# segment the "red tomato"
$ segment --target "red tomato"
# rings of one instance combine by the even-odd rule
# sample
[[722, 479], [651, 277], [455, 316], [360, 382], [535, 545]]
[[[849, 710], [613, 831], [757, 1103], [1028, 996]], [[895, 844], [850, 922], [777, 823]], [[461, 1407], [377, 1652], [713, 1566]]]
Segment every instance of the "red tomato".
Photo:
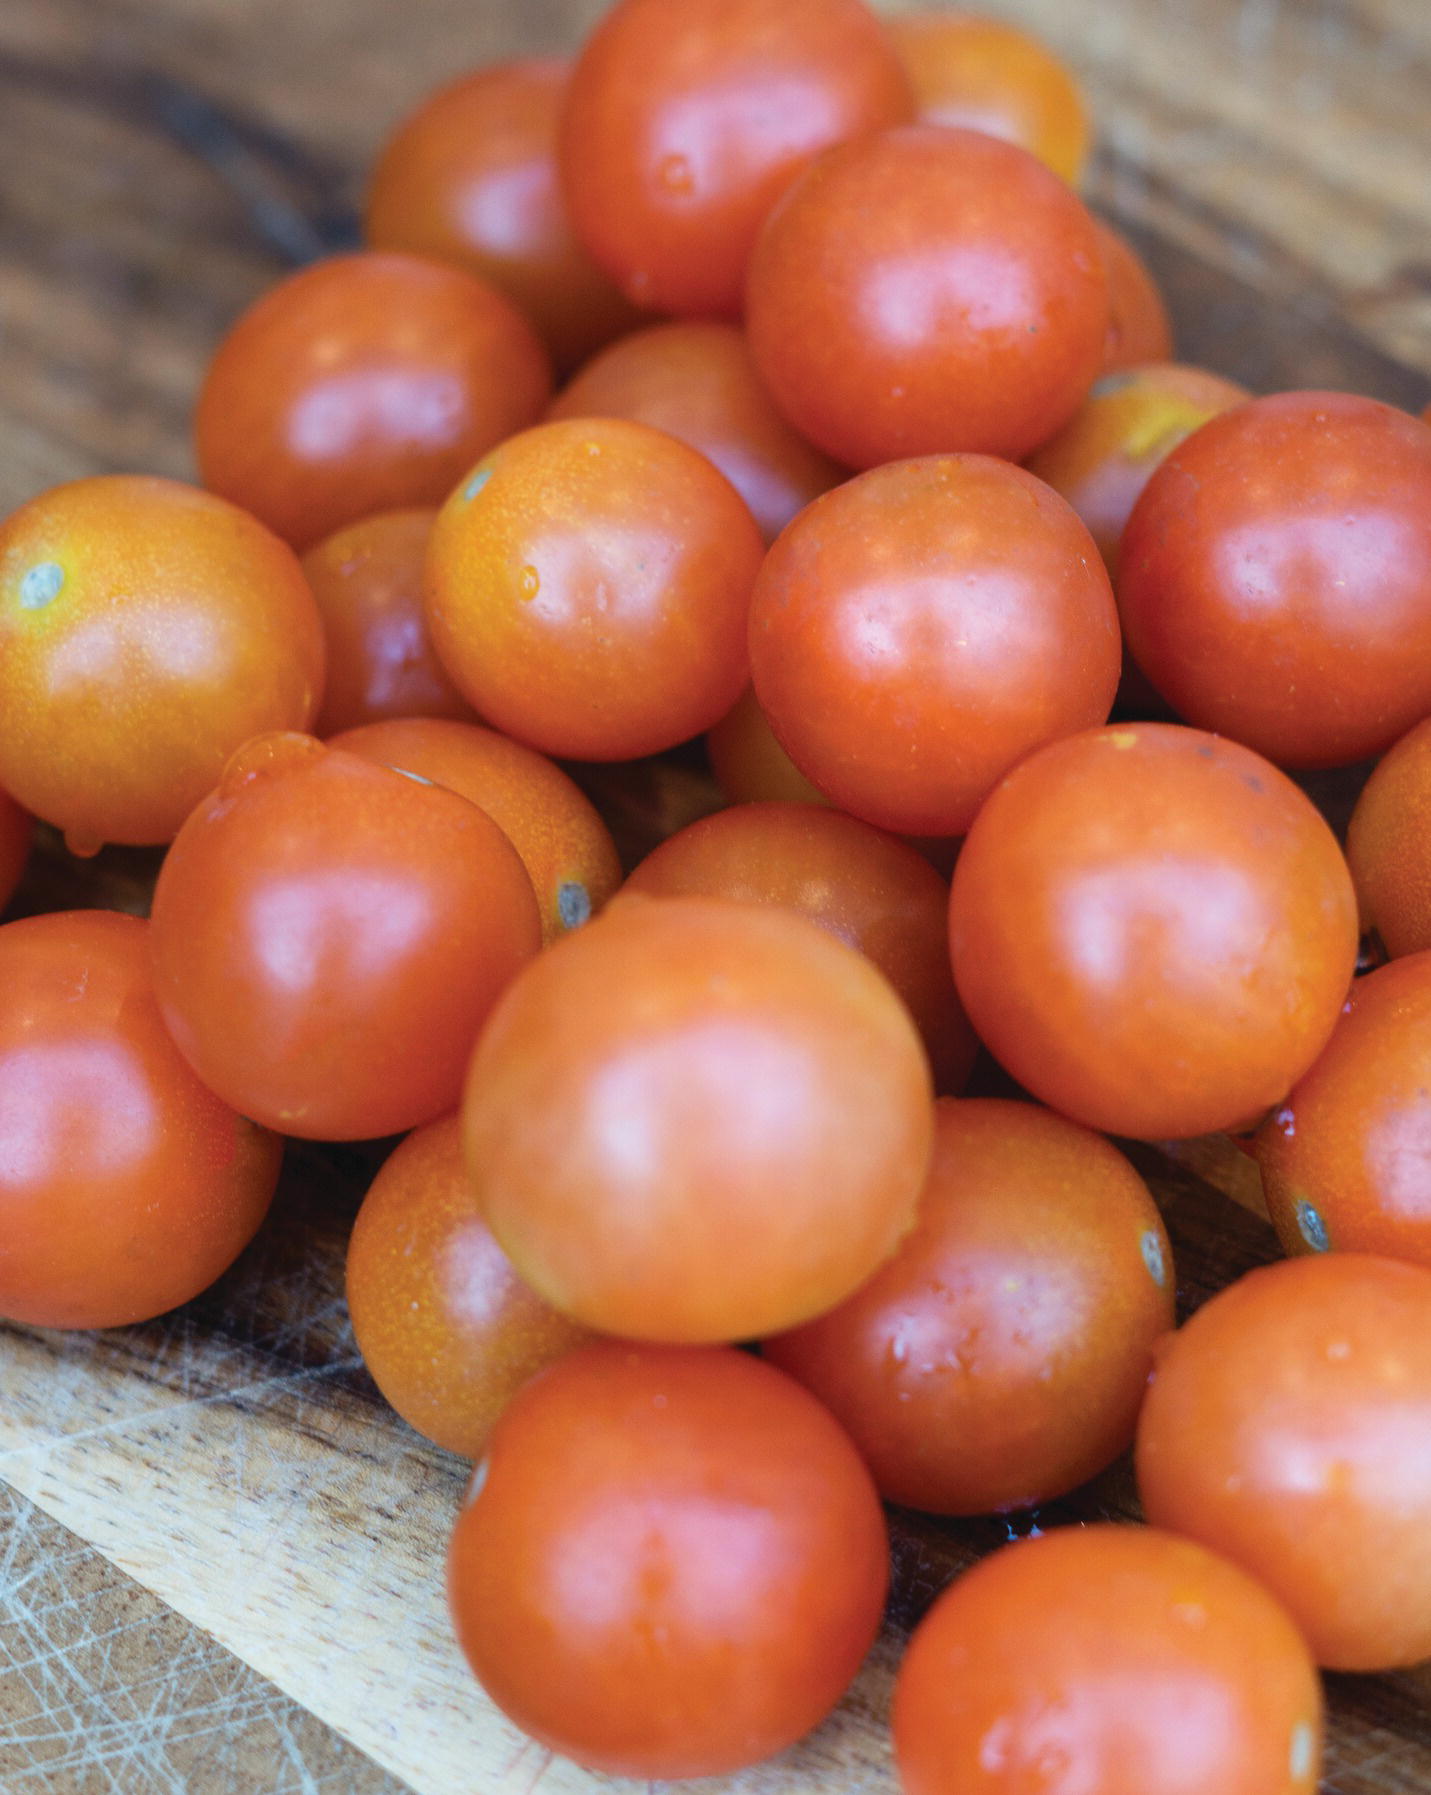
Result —
[[0, 789], [0, 909], [8, 904], [19, 884], [27, 863], [33, 839], [33, 819], [4, 791]]
[[1155, 1140], [1246, 1125], [1283, 1097], [1326, 1043], [1352, 980], [1358, 939], [1351, 881], [1334, 836], [1308, 798], [1271, 764], [1234, 743], [1172, 725], [1130, 724], [1085, 733], [1044, 749], [1015, 769], [994, 792], [972, 827], [954, 873], [950, 920], [955, 980], [979, 1037], [1029, 1092], [1080, 1122], [1113, 1133]]
[[454, 1109], [475, 1035], [501, 989], [541, 943], [532, 885], [516, 852], [496, 824], [466, 799], [298, 735], [259, 737], [233, 758], [218, 789], [190, 816], [163, 864], [154, 896], [152, 943], [159, 1005], [179, 1047], [206, 1083], [244, 1113], [289, 1134], [322, 1139], [377, 1137], [414, 1126]]
[[253, 518], [205, 492], [168, 480], [119, 474], [76, 481], [40, 494], [0, 525], [0, 781], [23, 806], [62, 830], [76, 851], [92, 852], [108, 841], [155, 845], [170, 840], [192, 807], [215, 784], [228, 756], [255, 732], [307, 728], [318, 703], [325, 668], [321, 624], [299, 564], [289, 549]]
[[1391, 407], [1349, 395], [1309, 392], [1257, 399], [1215, 418], [1176, 449], [1153, 476], [1132, 515], [1123, 542], [1119, 598], [1130, 651], [1162, 695], [1190, 722], [1233, 736], [1284, 765], [1303, 767], [1343, 764], [1380, 752], [1431, 711], [1431, 428]]
[[1070, 185], [1077, 185], [1084, 170], [1092, 134], [1092, 122], [1085, 101], [1070, 71], [1039, 41], [1005, 22], [971, 14], [931, 10], [893, 15], [886, 26], [914, 87], [918, 123], [973, 129], [1016, 144], [1035, 155]]
[[1388, 964], [1357, 982], [1325, 1049], [1259, 1133], [1256, 1146], [1269, 1212], [1285, 1250], [1293, 1254], [1333, 1249], [1380, 1254], [1420, 1263], [1431, 1272], [1431, 951]]
[[767, 541], [772, 540], [799, 510], [844, 477], [841, 469], [802, 439], [779, 413], [756, 371], [742, 332], [728, 324], [689, 322], [655, 326], [622, 339], [591, 361], [556, 399], [548, 412], [549, 418], [624, 417], [662, 429], [708, 457], [746, 500]]
[[1157, 1337], [1173, 1326], [1173, 1267], [1168, 1239], [1148, 1189], [1122, 1156], [1104, 1139], [1033, 1105], [999, 1100], [943, 1101], [936, 1106], [935, 1152], [916, 1227], [893, 1258], [839, 1308], [763, 1345], [766, 1356], [812, 1391], [850, 1431], [885, 1498], [936, 1513], [975, 1514], [1028, 1506], [1065, 1493], [1100, 1471], [1131, 1443]]
[[364, 226], [371, 248], [427, 255], [480, 275], [517, 304], [535, 324], [560, 368], [570, 369], [642, 318], [575, 240], [558, 186], [557, 129], [571, 64], [564, 58], [511, 60], [477, 69], [440, 88], [403, 120], [378, 155], [367, 193]]
[[1023, 1539], [983, 1560], [946, 1591], [915, 1632], [896, 1685], [892, 1726], [905, 1795], [1209, 1795], [1311, 1795], [1319, 1785], [1323, 1728], [1321, 1688], [1306, 1645], [1286, 1613], [1255, 1581], [1212, 1553], [1153, 1529], [1099, 1525]]
[[1319, 1663], [1333, 1669], [1366, 1671], [1408, 1665], [1431, 1655], [1431, 1556], [1425, 1549], [1431, 1500], [1431, 1271], [1386, 1259], [1339, 1253], [1287, 1260], [1252, 1272], [1218, 1294], [1162, 1346], [1139, 1425], [1136, 1460], [1139, 1491], [1150, 1521], [1200, 1541], [1241, 1565], [1281, 1599], [1310, 1642]]
[[1027, 151], [975, 132], [920, 126], [879, 133], [828, 153], [794, 184], [766, 223], [750, 265], [746, 321], [755, 361], [777, 403], [802, 434], [839, 461], [857, 467], [945, 451], [977, 451], [1017, 460], [1068, 422], [1100, 369], [1108, 316], [1108, 291], [1095, 222], [1069, 188]]
[[314, 733], [325, 736], [390, 717], [437, 717], [471, 719], [473, 714], [444, 672], [427, 637], [422, 600], [422, 563], [437, 511], [422, 509], [381, 513], [340, 530], [306, 553], [302, 564], [321, 614], [327, 647], [327, 679]]
[[1073, 507], [1092, 535], [1110, 573], [1116, 582], [1122, 533], [1136, 501], [1156, 468], [1179, 443], [1213, 416], [1251, 397], [1244, 388], [1202, 369], [1174, 364], [1154, 364], [1128, 368], [1101, 377], [1069, 424], [1026, 461], [1027, 470], [1052, 487]]
[[490, 1233], [463, 1165], [458, 1120], [453, 1115], [413, 1131], [395, 1150], [373, 1180], [354, 1222], [347, 1258], [346, 1291], [353, 1329], [367, 1369], [388, 1401], [410, 1425], [450, 1451], [475, 1460], [485, 1449], [493, 1427], [511, 1397], [534, 1374], [590, 1335], [542, 1302], [522, 1283]]
[[1117, 615], [1107, 576], [1087, 532], [1067, 505], [1031, 475], [992, 457], [945, 455], [875, 469], [817, 500], [782, 534], [761, 568], [750, 610], [751, 665], [759, 703], [795, 764], [839, 806], [880, 827], [929, 837], [961, 834], [1001, 775], [1035, 747], [1105, 719], [1116, 689], [1121, 659]]
[[501, 1708], [543, 1744], [609, 1774], [660, 1779], [727, 1774], [778, 1752], [812, 1728], [837, 1701], [876, 1635], [888, 1577], [888, 1545], [878, 1498], [852, 1446], [826, 1412], [790, 1380], [742, 1352], [602, 1344], [571, 1354], [522, 1390], [502, 1418], [456, 1524], [447, 1570], [458, 1640], [479, 1680]]
[[1431, 718], [1417, 725], [1390, 749], [1366, 783], [1351, 817], [1347, 834], [1347, 853], [1365, 923], [1376, 930], [1389, 955], [1394, 957], [1431, 949], [1431, 722]]
[[827, 146], [910, 118], [913, 100], [905, 74], [877, 18], [858, 0], [681, 0], [616, 0], [588, 40], [573, 73], [562, 125], [560, 154], [565, 191], [577, 233], [635, 303], [684, 316], [738, 316], [746, 265], [761, 221], [794, 176]]
[[748, 687], [732, 709], [706, 733], [706, 746], [713, 774], [726, 798], [733, 803], [779, 800], [828, 805], [829, 801], [794, 765], [773, 733], [752, 688]]
[[691, 823], [658, 846], [632, 873], [625, 889], [653, 896], [705, 896], [783, 906], [819, 923], [878, 967], [907, 1005], [929, 1053], [938, 1089], [960, 1090], [968, 1077], [978, 1046], [954, 990], [947, 941], [948, 884], [914, 848], [845, 814], [811, 804], [768, 802], [733, 807]]
[[479, 806], [500, 826], [523, 860], [538, 900], [544, 941], [551, 940], [598, 912], [621, 883], [621, 867], [611, 835], [598, 812], [573, 780], [545, 756], [490, 729], [448, 721], [420, 719], [393, 720], [352, 730], [332, 739], [331, 745], [444, 785]]
[[332, 258], [290, 275], [251, 305], [221, 342], [205, 377], [195, 419], [197, 456], [204, 484], [247, 508], [300, 550], [375, 512], [440, 504], [465, 469], [496, 442], [536, 420], [550, 395], [551, 372], [545, 351], [527, 320], [505, 296], [476, 276], [420, 257], [370, 252]]
[[600, 1331], [675, 1342], [739, 1341], [795, 1324], [843, 1299], [888, 1256], [911, 1224], [931, 1145], [930, 1076], [920, 1042], [902, 1002], [870, 963], [806, 919], [782, 910], [717, 900], [630, 898], [546, 951], [517, 981], [493, 1015], [473, 1058], [462, 1112], [467, 1158], [489, 1225], [523, 1277], [553, 1305]]
[[621, 760], [661, 751], [705, 729], [731, 707], [747, 676], [746, 616], [763, 543], [748, 507], [705, 457], [663, 432], [638, 423], [597, 419], [552, 422], [510, 439], [486, 457], [454, 493], [437, 520], [427, 563], [427, 616], [438, 653], [461, 691], [497, 728], [549, 754], [580, 759]]
[[1101, 254], [1108, 281], [1109, 315], [1102, 370], [1109, 373], [1145, 364], [1172, 362], [1175, 342], [1166, 303], [1153, 277], [1129, 241], [1105, 220], [1094, 218]]
[[33, 917], [0, 927], [0, 981], [7, 995], [0, 1017], [0, 1317], [42, 1327], [94, 1329], [147, 1320], [191, 1299], [216, 1279], [253, 1238], [268, 1208], [280, 1169], [281, 1143], [211, 1095], [176, 1051], [159, 1016], [148, 966], [148, 923], [104, 910]]

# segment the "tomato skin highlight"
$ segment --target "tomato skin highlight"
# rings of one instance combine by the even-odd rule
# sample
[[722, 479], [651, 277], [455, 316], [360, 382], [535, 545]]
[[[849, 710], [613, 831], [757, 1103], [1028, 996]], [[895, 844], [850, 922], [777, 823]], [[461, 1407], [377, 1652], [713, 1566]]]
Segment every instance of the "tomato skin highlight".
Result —
[[932, 1142], [931, 1081], [927, 1060], [908, 1012], [880, 973], [815, 923], [780, 909], [696, 897], [648, 898], [633, 894], [616, 899], [599, 918], [553, 945], [515, 982], [486, 1025], [472, 1059], [462, 1111], [466, 1156], [488, 1223], [522, 1277], [553, 1306], [601, 1332], [672, 1343], [739, 1341], [794, 1324], [843, 1298], [887, 1258], [910, 1225]]
[[1277, 1595], [1303, 1630], [1319, 1663], [1332, 1670], [1369, 1671], [1412, 1665], [1431, 1655], [1431, 1561], [1424, 1550], [1431, 1495], [1431, 1270], [1369, 1255], [1330, 1252], [1255, 1269], [1216, 1295], [1162, 1346], [1137, 1433], [1136, 1466], [1139, 1491], [1149, 1520], [1226, 1555]]
[[945, 1100], [937, 1103], [935, 1153], [916, 1225], [895, 1256], [844, 1304], [794, 1331], [763, 1342], [764, 1355], [810, 1388], [849, 1430], [887, 1499], [936, 1514], [979, 1514], [1024, 1507], [1064, 1494], [1100, 1471], [1131, 1443], [1157, 1338], [1173, 1327], [1173, 1264], [1165, 1231], [1147, 1187], [1110, 1143], [1045, 1109], [1000, 1099]]
[[896, 1682], [892, 1727], [904, 1795], [1073, 1795], [1314, 1795], [1322, 1763], [1322, 1691], [1306, 1644], [1281, 1606], [1252, 1578], [1192, 1542], [1150, 1528], [1104, 1525], [1062, 1528], [1003, 1547], [954, 1581], [916, 1629]]
[[0, 927], [0, 974], [7, 997], [0, 1019], [0, 1317], [34, 1326], [70, 1329], [120, 1326], [156, 1317], [197, 1295], [224, 1272], [257, 1232], [271, 1201], [280, 1166], [281, 1141], [241, 1117], [203, 1086], [175, 1048], [159, 1015], [149, 968], [149, 923], [109, 911], [81, 911], [27, 918]]
[[459, 1644], [490, 1696], [534, 1738], [595, 1770], [649, 1779], [727, 1774], [768, 1757], [804, 1734], [835, 1704], [876, 1635], [888, 1579], [888, 1542], [878, 1499], [858, 1456], [831, 1418], [791, 1380], [747, 1355], [727, 1349], [651, 1348], [612, 1342], [577, 1350], [525, 1387], [500, 1421], [454, 1533], [447, 1569]]
[[455, 1107], [472, 1042], [498, 994], [540, 946], [540, 922], [530, 880], [514, 848], [489, 816], [455, 794], [296, 734], [259, 737], [231, 760], [220, 786], [189, 818], [161, 868], [154, 898], [152, 936], [156, 988], [167, 1025], [199, 1076], [244, 1112], [290, 1135], [333, 1140], [379, 1137], [427, 1122]]

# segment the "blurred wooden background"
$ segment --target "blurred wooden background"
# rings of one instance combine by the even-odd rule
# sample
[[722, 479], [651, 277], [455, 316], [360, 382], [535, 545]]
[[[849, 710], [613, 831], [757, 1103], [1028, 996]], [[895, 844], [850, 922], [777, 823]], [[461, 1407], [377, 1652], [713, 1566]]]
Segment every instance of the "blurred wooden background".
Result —
[[[394, 1422], [360, 1371], [340, 1298], [344, 1229], [374, 1161], [365, 1151], [295, 1150], [272, 1225], [214, 1294], [150, 1327], [72, 1339], [0, 1329], [0, 1788], [8, 1795], [458, 1795], [591, 1790], [599, 1781], [546, 1759], [487, 1709], [458, 1663], [442, 1617], [441, 1556], [463, 1468]], [[0, 510], [59, 480], [116, 468], [191, 474], [187, 418], [205, 355], [241, 306], [293, 262], [347, 241], [364, 165], [389, 127], [431, 84], [488, 57], [573, 44], [598, 0], [306, 0], [4, 0], [0, 8]], [[1414, 0], [991, 0], [990, 7], [1041, 32], [1085, 78], [1102, 122], [1090, 198], [1131, 230], [1169, 291], [1183, 354], [1262, 389], [1322, 383], [1420, 408], [1431, 395], [1431, 5]], [[906, 1624], [957, 1564], [1003, 1537], [995, 1523], [953, 1529], [907, 1519], [899, 1523], [897, 1596], [887, 1634], [848, 1702], [806, 1747], [727, 1786], [758, 1795], [892, 1790], [881, 1727], [889, 1681]], [[1425, 1676], [1333, 1681], [1335, 1722], [1326, 1788], [1338, 1795], [1406, 1795], [1431, 1788], [1431, 1685]], [[1147, 1158], [1177, 1240], [1185, 1299], [1272, 1251], [1266, 1228], [1214, 1192], [1237, 1168], [1217, 1155], [1180, 1169]], [[1053, 1516], [1129, 1512], [1126, 1475], [1118, 1471]], [[136, 869], [121, 858], [109, 873], [128, 892]]]

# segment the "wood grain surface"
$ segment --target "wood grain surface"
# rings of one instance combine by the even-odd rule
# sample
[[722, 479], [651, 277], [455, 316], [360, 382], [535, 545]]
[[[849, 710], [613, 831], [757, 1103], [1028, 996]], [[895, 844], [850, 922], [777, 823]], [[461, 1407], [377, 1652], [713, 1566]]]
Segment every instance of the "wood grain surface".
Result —
[[[396, 1422], [360, 1368], [341, 1297], [345, 1230], [382, 1150], [293, 1148], [272, 1220], [239, 1265], [206, 1297], [150, 1326], [90, 1336], [0, 1329], [0, 1789], [7, 1795], [500, 1795], [623, 1789], [529, 1747], [475, 1690], [447, 1633], [441, 1563], [465, 1468]], [[4, 0], [0, 8], [0, 510], [61, 479], [120, 468], [192, 475], [187, 419], [205, 355], [242, 305], [292, 263], [350, 241], [363, 168], [393, 120], [435, 82], [485, 57], [568, 45], [600, 9], [595, 0], [423, 0]], [[1431, 8], [1416, 0], [1007, 0], [1001, 12], [1042, 32], [1086, 78], [1102, 127], [1090, 195], [1131, 230], [1169, 291], [1183, 354], [1259, 388], [1340, 385], [1419, 409], [1431, 393]], [[1002, 1521], [955, 1526], [896, 1515], [896, 1586], [882, 1642], [837, 1715], [794, 1752], [711, 1790], [891, 1795], [885, 1733], [889, 1685], [907, 1627], [959, 1566], [1008, 1535]], [[1183, 1309], [1274, 1249], [1246, 1160], [1225, 1143], [1199, 1142], [1168, 1156], [1137, 1150], [1175, 1236]], [[1411, 1795], [1431, 1788], [1431, 1678], [1332, 1678], [1327, 1795]], [[83, 868], [47, 843], [13, 911], [103, 900], [142, 910], [156, 856], [110, 852]], [[699, 775], [679, 764], [604, 776], [599, 790], [631, 851], [710, 801]], [[1039, 1520], [1134, 1513], [1126, 1464]]]

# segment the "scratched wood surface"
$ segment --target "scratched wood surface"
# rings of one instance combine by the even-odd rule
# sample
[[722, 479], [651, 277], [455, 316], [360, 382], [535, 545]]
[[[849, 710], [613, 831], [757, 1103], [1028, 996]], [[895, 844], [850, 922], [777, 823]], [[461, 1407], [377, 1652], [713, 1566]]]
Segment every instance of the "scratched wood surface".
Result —
[[[293, 1148], [273, 1219], [217, 1288], [181, 1312], [139, 1329], [70, 1337], [0, 1329], [0, 1788], [8, 1795], [519, 1795], [623, 1788], [543, 1757], [488, 1707], [465, 1674], [446, 1630], [440, 1564], [465, 1469], [394, 1420], [360, 1368], [341, 1299], [345, 1232], [379, 1151]], [[244, 302], [293, 262], [348, 240], [363, 167], [388, 124], [436, 81], [481, 58], [566, 44], [599, 10], [598, 0], [423, 0], [4, 0], [0, 5], [0, 509], [59, 479], [122, 467], [191, 474], [186, 419], [207, 349]], [[1431, 7], [1405, 0], [1004, 0], [1002, 12], [1043, 32], [1085, 76], [1102, 121], [1091, 197], [1132, 231], [1168, 289], [1184, 354], [1262, 389], [1321, 382], [1420, 408], [1431, 391]], [[832, 1721], [782, 1760], [711, 1790], [891, 1795], [884, 1723], [891, 1676], [910, 1623], [960, 1565], [1006, 1536], [1001, 1522], [958, 1526], [895, 1516], [896, 1583], [886, 1633]], [[1184, 1308], [1273, 1250], [1246, 1161], [1224, 1143], [1195, 1143], [1171, 1159], [1139, 1150], [1174, 1233]], [[1327, 1795], [1409, 1795], [1431, 1789], [1431, 1678], [1332, 1679]], [[155, 856], [109, 853], [86, 869], [46, 847], [15, 910], [103, 900], [141, 910]], [[704, 799], [688, 772], [648, 773], [607, 793], [631, 845]], [[1133, 1513], [1126, 1465], [1041, 1519]]]

